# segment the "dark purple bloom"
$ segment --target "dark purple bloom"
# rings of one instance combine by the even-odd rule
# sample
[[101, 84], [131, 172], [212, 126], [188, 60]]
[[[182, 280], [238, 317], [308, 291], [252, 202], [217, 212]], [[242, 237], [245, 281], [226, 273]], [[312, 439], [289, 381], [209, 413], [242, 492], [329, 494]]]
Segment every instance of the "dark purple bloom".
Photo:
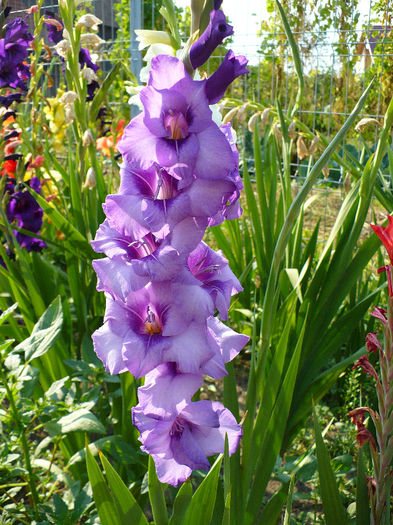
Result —
[[[13, 183], [8, 183], [5, 189], [9, 194], [9, 198], [6, 209], [7, 218], [10, 223], [14, 223], [19, 227], [34, 233], [38, 233], [42, 225], [43, 210], [31, 194], [25, 190], [19, 190], [15, 191], [15, 187]], [[18, 243], [28, 251], [41, 251], [46, 245], [43, 241], [37, 238], [29, 236], [18, 231], [14, 231]], [[28, 183], [30, 187], [39, 194], [41, 185], [38, 177], [33, 177]]]
[[11, 93], [9, 94], [4, 96], [0, 95], [0, 105], [6, 108], [9, 108], [12, 104], [14, 102], [20, 103], [22, 97], [22, 93]]
[[210, 14], [210, 20], [208, 25], [203, 33], [191, 47], [190, 52], [190, 59], [192, 67], [196, 69], [206, 62], [213, 52], [223, 41], [227, 37], [233, 34], [233, 27], [226, 23], [226, 18], [222, 10], [213, 10]]
[[99, 87], [99, 83], [97, 81], [93, 80], [92, 82], [88, 83], [87, 88], [87, 94], [86, 101], [90, 101], [93, 100], [96, 91]]
[[63, 38], [63, 31], [64, 27], [61, 21], [56, 17], [54, 13], [50, 11], [45, 12], [46, 19], [44, 23], [47, 28], [47, 32], [48, 40], [53, 44], [58, 44]]
[[24, 64], [24, 60], [28, 57], [28, 48], [33, 38], [31, 34], [28, 30], [28, 26], [21, 18], [17, 18], [6, 25], [5, 36], [0, 41], [0, 87], [6, 87], [17, 88], [25, 90], [27, 89], [24, 81], [30, 77], [30, 69]]
[[160, 366], [145, 377], [145, 385], [138, 389], [139, 404], [132, 409], [133, 422], [140, 432], [140, 440], [142, 444], [142, 450], [152, 455], [155, 462], [158, 477], [161, 482], [176, 486], [186, 480], [194, 469], [210, 469], [210, 464], [206, 457], [223, 452], [225, 445], [225, 436], [227, 436], [230, 455], [234, 453], [238, 446], [241, 435], [241, 427], [230, 412], [218, 402], [203, 401], [191, 402], [192, 394], [201, 386], [202, 378], [197, 374], [180, 374], [173, 362]]
[[220, 8], [223, 1], [224, 0], [214, 0], [214, 9], [217, 10]]
[[246, 67], [248, 61], [245, 56], [241, 55], [236, 57], [231, 49], [227, 54], [217, 70], [209, 77], [205, 80], [205, 91], [209, 104], [216, 104], [224, 95], [226, 90], [229, 86], [238, 76], [249, 73]]
[[215, 306], [218, 310], [221, 318], [225, 320], [228, 318], [228, 311], [232, 295], [236, 294], [242, 290], [240, 283], [229, 267], [228, 262], [223, 256], [221, 251], [216, 252], [202, 241], [195, 250], [191, 252], [188, 258], [188, 265], [194, 277], [203, 283], [203, 287], [208, 291], [212, 298]]
[[91, 69], [95, 72], [99, 71], [99, 66], [93, 63], [89, 51], [85, 48], [81, 48], [79, 54], [79, 59], [80, 67], [82, 70], [85, 66]]
[[234, 161], [230, 146], [216, 124], [212, 120], [212, 115], [204, 90], [204, 82], [193, 81], [181, 61], [174, 57], [160, 55], [152, 59], [148, 86], [141, 91], [141, 99], [144, 109], [143, 113], [134, 118], [125, 129], [123, 136], [118, 145], [118, 149], [126, 162], [146, 170], [156, 163], [171, 175], [188, 181], [191, 175], [200, 178], [218, 179], [226, 177], [228, 173], [234, 169]]

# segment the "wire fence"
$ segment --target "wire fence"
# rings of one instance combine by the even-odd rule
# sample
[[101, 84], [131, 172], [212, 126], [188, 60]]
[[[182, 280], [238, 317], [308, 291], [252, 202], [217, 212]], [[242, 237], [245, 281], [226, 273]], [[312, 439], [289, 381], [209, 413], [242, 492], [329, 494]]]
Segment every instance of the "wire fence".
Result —
[[[350, 132], [338, 153], [354, 163], [365, 163], [374, 150], [379, 126], [393, 91], [393, 79], [392, 0], [293, 0], [283, 0], [301, 57], [305, 80], [305, 91], [298, 115], [314, 132], [332, 137], [343, 123], [372, 77], [377, 77], [361, 117], [374, 118], [376, 122], [363, 134]], [[285, 110], [294, 99], [297, 88], [296, 74], [289, 46], [277, 11], [272, 1], [243, 0], [241, 6], [233, 0], [225, 0], [222, 6], [236, 30], [232, 42], [221, 48], [209, 61], [206, 67], [208, 73], [217, 67], [217, 61], [229, 48], [233, 48], [236, 54], [245, 54], [249, 60], [250, 74], [236, 81], [227, 95], [243, 102], [254, 101], [265, 107], [273, 106], [277, 97]], [[103, 20], [98, 33], [106, 42], [97, 60], [102, 70], [107, 71], [117, 59], [128, 60], [132, 71], [138, 74], [142, 64], [142, 55], [134, 34], [135, 28], [164, 29], [165, 23], [159, 12], [162, 0], [92, 0], [81, 4]], [[293, 177], [302, 177], [306, 173], [308, 160], [299, 158], [294, 150], [292, 169]], [[332, 161], [328, 177], [331, 184], [342, 184], [346, 174]], [[34, 0], [9, 0], [8, 4], [18, 16], [34, 4]], [[179, 21], [186, 32], [188, 19], [183, 0], [177, 0]], [[45, 0], [43, 6], [45, 10], [58, 13], [58, 3], [53, 0]], [[384, 173], [390, 174], [387, 158], [383, 165]], [[61, 79], [60, 64], [54, 76]]]

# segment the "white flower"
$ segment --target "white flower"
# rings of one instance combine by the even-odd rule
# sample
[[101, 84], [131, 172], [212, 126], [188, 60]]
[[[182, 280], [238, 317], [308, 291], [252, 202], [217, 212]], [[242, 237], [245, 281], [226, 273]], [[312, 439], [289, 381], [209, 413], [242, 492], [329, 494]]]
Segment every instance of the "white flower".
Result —
[[65, 124], [71, 124], [76, 117], [74, 107], [72, 104], [68, 104], [66, 105], [65, 106]]
[[76, 27], [80, 28], [84, 27], [85, 29], [94, 31], [98, 30], [98, 25], [102, 24], [102, 20], [99, 19], [99, 18], [92, 14], [86, 14], [82, 16], [81, 16], [77, 22]]
[[153, 44], [163, 44], [172, 47], [171, 42], [170, 36], [164, 31], [146, 30], [134, 30], [137, 36], [137, 40], [139, 43], [139, 51]]
[[89, 84], [93, 82], [98, 80], [98, 78], [96, 74], [93, 69], [86, 67], [82, 69], [81, 74], [82, 78]]
[[380, 122], [374, 118], [362, 118], [357, 124], [355, 127], [355, 131], [360, 132], [360, 133], [364, 131], [367, 126], [372, 125], [376, 125], [381, 126]]
[[66, 39], [64, 39], [54, 46], [54, 47], [59, 56], [60, 56], [65, 59], [67, 58], [67, 54], [72, 50], [70, 42]]
[[97, 49], [101, 44], [105, 43], [105, 40], [101, 39], [97, 34], [93, 33], [85, 33], [81, 35], [80, 40], [81, 46], [91, 47], [93, 49]]
[[67, 105], [73, 104], [73, 103], [78, 97], [78, 95], [73, 91], [67, 91], [61, 96], [59, 100], [62, 104]]

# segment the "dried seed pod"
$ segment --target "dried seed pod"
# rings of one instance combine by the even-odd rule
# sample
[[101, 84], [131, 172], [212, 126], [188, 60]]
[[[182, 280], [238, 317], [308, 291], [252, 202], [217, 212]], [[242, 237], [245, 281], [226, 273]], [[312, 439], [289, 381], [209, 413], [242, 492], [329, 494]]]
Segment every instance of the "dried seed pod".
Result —
[[319, 144], [320, 139], [318, 135], [316, 135], [311, 142], [309, 148], [308, 147], [309, 153], [310, 155], [314, 155], [317, 152]]
[[290, 138], [290, 139], [295, 140], [297, 136], [296, 129], [296, 125], [294, 121], [292, 121], [288, 127], [288, 134]]
[[329, 177], [330, 169], [327, 163], [322, 169], [322, 173], [325, 179], [327, 179]]
[[297, 142], [296, 147], [297, 145], [297, 155], [300, 160], [301, 160], [309, 155], [309, 151], [306, 145], [302, 136], [299, 136]]
[[362, 118], [357, 124], [355, 127], [355, 131], [361, 133], [365, 131], [366, 127], [371, 125], [375, 126], [376, 125], [380, 127], [382, 127], [380, 123], [377, 119], [373, 118]]
[[282, 140], [282, 136], [281, 127], [278, 123], [279, 122], [275, 122], [272, 129], [275, 136], [278, 142]]

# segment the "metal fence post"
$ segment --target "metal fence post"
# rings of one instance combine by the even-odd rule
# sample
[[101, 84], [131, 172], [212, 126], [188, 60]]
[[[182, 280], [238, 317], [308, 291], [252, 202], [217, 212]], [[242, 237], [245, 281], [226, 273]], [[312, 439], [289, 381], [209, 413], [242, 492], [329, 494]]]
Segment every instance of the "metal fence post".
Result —
[[140, 71], [142, 67], [142, 58], [141, 53], [138, 48], [138, 43], [136, 39], [135, 29], [143, 29], [142, 12], [142, 0], [130, 0], [130, 40], [131, 70], [138, 80], [139, 80]]

